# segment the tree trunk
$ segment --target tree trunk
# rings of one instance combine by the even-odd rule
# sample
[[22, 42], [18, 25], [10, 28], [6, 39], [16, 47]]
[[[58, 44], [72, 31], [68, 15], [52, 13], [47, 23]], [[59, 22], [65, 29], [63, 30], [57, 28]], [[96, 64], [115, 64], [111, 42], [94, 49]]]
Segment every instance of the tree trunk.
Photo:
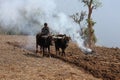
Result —
[[91, 0], [89, 5], [88, 6], [88, 24], [89, 36], [88, 35], [89, 44], [88, 42], [90, 49], [92, 46], [92, 27], [91, 18], [93, 7], [92, 9], [92, 4], [93, 0]]

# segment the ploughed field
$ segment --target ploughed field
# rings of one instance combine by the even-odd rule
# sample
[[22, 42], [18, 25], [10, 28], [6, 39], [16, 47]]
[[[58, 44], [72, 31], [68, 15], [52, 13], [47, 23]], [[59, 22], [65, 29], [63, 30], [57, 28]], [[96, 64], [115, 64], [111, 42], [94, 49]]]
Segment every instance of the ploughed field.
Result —
[[34, 36], [30, 36], [12, 35], [0, 35], [0, 80], [120, 80], [120, 49], [116, 48], [96, 47], [95, 49], [95, 53], [86, 55], [87, 54], [82, 53], [80, 49], [76, 46], [76, 44], [70, 41], [68, 48], [66, 50], [66, 56], [56, 56], [54, 46], [51, 47], [51, 52], [52, 56], [50, 57], [42, 57], [42, 53], [41, 52], [36, 55], [35, 50], [35, 38]]

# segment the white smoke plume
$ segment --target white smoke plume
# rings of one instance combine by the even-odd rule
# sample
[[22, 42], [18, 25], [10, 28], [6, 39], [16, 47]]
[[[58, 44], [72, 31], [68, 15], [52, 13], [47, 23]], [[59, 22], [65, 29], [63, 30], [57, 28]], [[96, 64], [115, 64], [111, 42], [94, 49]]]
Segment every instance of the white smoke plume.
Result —
[[82, 51], [87, 52], [91, 52], [92, 50], [88, 48], [86, 48], [83, 44], [83, 39], [82, 41], [81, 37], [78, 32], [80, 30], [78, 25], [73, 22], [73, 20], [68, 17], [68, 16], [61, 12], [57, 12], [57, 6], [54, 1], [55, 0], [0, 0], [0, 26], [6, 29], [13, 29], [19, 31], [17, 32], [22, 32], [26, 34], [33, 35], [39, 32], [40, 32], [42, 25], [46, 22], [47, 22], [51, 30], [54, 32], [62, 34], [66, 34], [72, 38], [72, 40], [76, 42], [81, 49]]

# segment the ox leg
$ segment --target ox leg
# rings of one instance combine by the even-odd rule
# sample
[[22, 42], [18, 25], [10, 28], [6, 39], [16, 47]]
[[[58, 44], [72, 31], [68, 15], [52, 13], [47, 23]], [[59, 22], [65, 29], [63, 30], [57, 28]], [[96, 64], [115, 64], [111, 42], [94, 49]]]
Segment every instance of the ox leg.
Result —
[[43, 49], [42, 54], [43, 52], [43, 58], [45, 54], [44, 46], [42, 49]]
[[57, 49], [57, 53], [60, 55], [61, 55], [59, 46]]
[[58, 49], [59, 55], [61, 55], [61, 52], [59, 48]]
[[40, 46], [40, 52], [42, 52], [42, 46]]
[[65, 56], [65, 49], [62, 49], [62, 56]]
[[58, 47], [56, 50], [56, 56], [57, 54], [60, 55], [60, 51]]
[[49, 45], [48, 50], [49, 58], [51, 56], [50, 53], [50, 47]]
[[57, 56], [57, 51], [58, 51], [57, 47], [55, 47], [56, 53]]
[[38, 51], [38, 44], [36, 44], [36, 55]]

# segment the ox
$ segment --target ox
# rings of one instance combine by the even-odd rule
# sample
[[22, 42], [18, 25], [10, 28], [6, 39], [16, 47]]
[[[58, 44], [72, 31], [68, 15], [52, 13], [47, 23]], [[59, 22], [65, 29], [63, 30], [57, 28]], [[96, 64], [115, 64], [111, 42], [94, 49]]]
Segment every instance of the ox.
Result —
[[[69, 40], [70, 40], [70, 37], [68, 37], [65, 35], [58, 35], [54, 36], [54, 41], [55, 45], [56, 55], [57, 55], [59, 51], [59, 55], [63, 55], [62, 56], [64, 55], [65, 57], [65, 49], [67, 48]], [[59, 49], [63, 50], [62, 51], [62, 53], [61, 53]]]
[[42, 48], [43, 57], [45, 54], [45, 49], [48, 49], [49, 57], [50, 55], [50, 47], [52, 40], [52, 36], [48, 36], [48, 35], [41, 36], [41, 34], [39, 32], [36, 36], [36, 54], [38, 51], [38, 47], [39, 45], [41, 50]]

